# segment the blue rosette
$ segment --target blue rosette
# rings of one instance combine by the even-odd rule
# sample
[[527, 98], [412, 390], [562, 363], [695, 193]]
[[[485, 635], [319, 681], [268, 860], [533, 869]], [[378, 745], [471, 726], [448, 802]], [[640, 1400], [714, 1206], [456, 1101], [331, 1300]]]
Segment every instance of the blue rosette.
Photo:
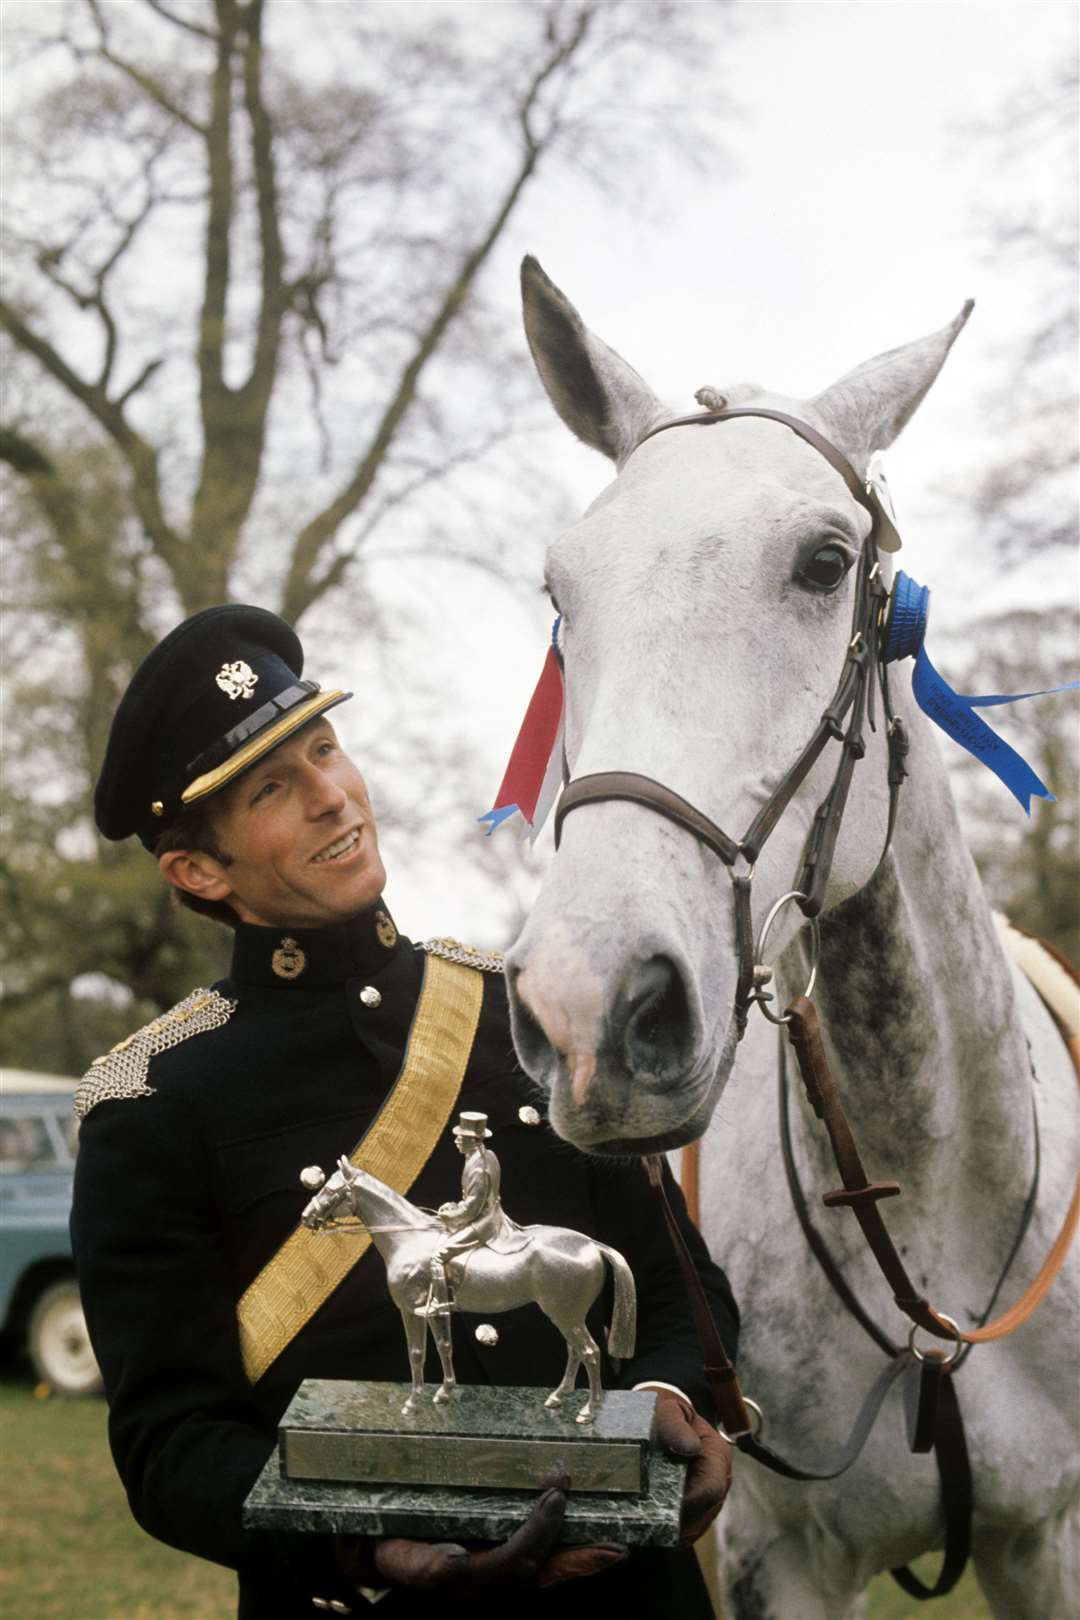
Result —
[[901, 570], [896, 575], [885, 634], [884, 659], [888, 664], [913, 657], [912, 691], [920, 708], [946, 734], [996, 774], [1029, 815], [1032, 796], [1054, 801], [1054, 796], [1023, 757], [974, 712], [978, 708], [991, 707], [1076, 688], [1080, 680], [1036, 692], [974, 696], [958, 694], [933, 666], [924, 646], [929, 611], [930, 591]]

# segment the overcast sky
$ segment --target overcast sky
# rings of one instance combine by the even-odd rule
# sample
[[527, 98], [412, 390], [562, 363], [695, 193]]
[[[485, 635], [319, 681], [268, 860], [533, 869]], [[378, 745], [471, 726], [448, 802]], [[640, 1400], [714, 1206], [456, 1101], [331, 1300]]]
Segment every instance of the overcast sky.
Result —
[[[668, 176], [663, 212], [606, 210], [591, 192], [537, 190], [509, 232], [488, 283], [516, 302], [517, 260], [534, 251], [595, 330], [636, 366], [665, 400], [688, 411], [695, 388], [749, 378], [796, 396], [813, 393], [865, 358], [946, 324], [970, 295], [978, 305], [935, 388], [887, 460], [905, 544], [900, 564], [934, 592], [935, 625], [956, 628], [977, 609], [1076, 595], [1074, 574], [1062, 581], [1060, 561], [1000, 580], [972, 542], [962, 510], [951, 534], [936, 489], [999, 447], [986, 441], [984, 397], [1008, 375], [1008, 348], [1034, 326], [1038, 284], [989, 258], [976, 221], [1010, 186], [1020, 200], [1045, 187], [1071, 202], [1076, 173], [1049, 171], [1019, 152], [1016, 173], [1004, 180], [972, 128], [981, 118], [999, 122], [1011, 102], [1054, 63], [1075, 57], [1077, 9], [1072, 3], [831, 3], [739, 5], [745, 25], [719, 58], [723, 83], [687, 82], [687, 96], [727, 98], [730, 86], [745, 111], [731, 126], [731, 161], [711, 175]], [[544, 653], [544, 613], [501, 601], [479, 582], [442, 601], [421, 657], [445, 660], [449, 709], [470, 724], [496, 787]], [[473, 878], [431, 862], [390, 889], [412, 929], [483, 934], [491, 906]], [[586, 504], [609, 479], [608, 465], [558, 426], [552, 431], [552, 468]], [[422, 585], [398, 569], [394, 585], [413, 601]], [[476, 622], [484, 623], [483, 656], [475, 656]]]

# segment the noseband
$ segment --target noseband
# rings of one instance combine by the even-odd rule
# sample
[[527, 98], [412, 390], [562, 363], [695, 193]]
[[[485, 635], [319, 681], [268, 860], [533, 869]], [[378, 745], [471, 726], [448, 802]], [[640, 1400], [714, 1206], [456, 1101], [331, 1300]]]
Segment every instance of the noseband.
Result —
[[[635, 448], [660, 432], [687, 425], [708, 425], [741, 417], [758, 417], [780, 422], [813, 447], [841, 475], [854, 499], [870, 513], [872, 523], [857, 563], [851, 636], [837, 686], [811, 737], [740, 840], [732, 838], [701, 811], [663, 784], [637, 772], [597, 772], [568, 783], [555, 810], [554, 829], [557, 848], [566, 815], [584, 805], [618, 799], [640, 804], [686, 830], [719, 857], [729, 871], [734, 889], [738, 973], [734, 1009], [740, 1040], [752, 1005], [756, 1001], [773, 1023], [787, 1022], [768, 1010], [770, 970], [760, 962], [765, 935], [779, 908], [789, 900], [799, 905], [806, 919], [815, 920], [821, 909], [855, 764], [865, 753], [864, 724], [875, 730], [875, 686], [880, 688], [886, 725], [889, 799], [887, 833], [879, 865], [891, 842], [909, 743], [902, 722], [892, 711], [881, 639], [888, 596], [878, 561], [879, 510], [866, 484], [839, 450], [808, 424], [777, 410], [735, 408], [683, 416], [649, 431]], [[831, 739], [842, 743], [841, 756], [833, 781], [817, 810], [792, 890], [774, 905], [755, 951], [750, 901], [753, 866], [787, 806]], [[740, 857], [748, 870], [735, 870]]]

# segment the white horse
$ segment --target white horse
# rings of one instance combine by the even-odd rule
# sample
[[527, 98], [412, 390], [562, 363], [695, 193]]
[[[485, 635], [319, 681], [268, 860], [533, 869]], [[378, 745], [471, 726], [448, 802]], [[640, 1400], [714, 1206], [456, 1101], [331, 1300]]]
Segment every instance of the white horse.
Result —
[[[617, 478], [548, 553], [547, 585], [561, 613], [567, 692], [566, 756], [571, 775], [635, 770], [668, 785], [738, 839], [810, 737], [847, 657], [855, 561], [871, 519], [825, 456], [779, 422], [751, 417], [646, 434], [673, 418], [640, 377], [593, 334], [532, 259], [523, 269], [526, 329], [543, 385], [569, 428], [616, 463]], [[517, 1047], [527, 1070], [551, 1090], [551, 1121], [567, 1140], [594, 1151], [670, 1149], [702, 1135], [702, 1224], [741, 1305], [740, 1383], [765, 1409], [771, 1444], [795, 1460], [834, 1456], [884, 1358], [831, 1292], [795, 1221], [776, 1143], [776, 1036], [753, 1008], [747, 1038], [736, 1048], [733, 889], [728, 870], [696, 837], [640, 804], [590, 802], [569, 815], [537, 903], [508, 960]], [[1077, 1086], [1065, 1047], [1045, 1007], [1005, 959], [960, 830], [935, 744], [896, 667], [890, 685], [912, 743], [894, 838], [882, 863], [888, 803], [882, 719], [857, 766], [824, 900], [817, 999], [835, 1077], [870, 1175], [899, 1179], [904, 1195], [885, 1206], [892, 1235], [930, 1301], [966, 1327], [986, 1309], [1019, 1226], [1036, 1159], [1034, 1108], [1042, 1150], [1037, 1205], [1002, 1298], [1007, 1304], [1036, 1271], [1069, 1203], [1077, 1135]], [[1076, 1445], [1078, 1280], [1075, 1254], [1034, 1317], [1010, 1338], [973, 1349], [956, 1377], [975, 1479], [975, 1571], [999, 1620], [1050, 1620], [1073, 1612], [1080, 1586], [1080, 1454]], [[868, 1578], [942, 1544], [940, 1493], [932, 1459], [907, 1453], [895, 1388], [859, 1462], [835, 1484], [793, 1484], [745, 1460], [719, 1525], [726, 1620], [827, 1620], [858, 1612]], [[861, 365], [811, 401], [792, 401], [748, 387], [725, 391], [730, 403], [784, 411], [822, 433], [864, 477], [871, 455], [889, 445], [927, 392], [967, 316], [967, 309], [946, 329]], [[810, 1110], [793, 1098], [794, 1153], [816, 1217], [852, 1288], [895, 1342], [908, 1330], [847, 1212], [822, 1210], [818, 1196], [839, 1179]], [[838, 744], [830, 743], [794, 796], [757, 861], [752, 887], [754, 926], [792, 883], [814, 815], [835, 771]], [[788, 905], [773, 936], [779, 1008], [805, 987], [807, 963], [798, 910]]]
[[[599, 1349], [586, 1324], [586, 1315], [603, 1288], [605, 1259], [611, 1268], [614, 1288], [608, 1346], [611, 1356], [628, 1359], [633, 1353], [636, 1330], [636, 1296], [633, 1275], [624, 1257], [610, 1247], [573, 1230], [543, 1224], [520, 1228], [523, 1241], [513, 1252], [498, 1252], [484, 1244], [452, 1261], [453, 1310], [494, 1314], [535, 1302], [563, 1336], [568, 1349], [564, 1377], [543, 1404], [555, 1410], [574, 1389], [579, 1368], [585, 1365], [589, 1393], [574, 1418], [579, 1425], [591, 1422], [603, 1403]], [[438, 1216], [416, 1205], [342, 1156], [337, 1169], [303, 1209], [301, 1223], [315, 1231], [340, 1222], [339, 1213], [344, 1206], [362, 1230], [367, 1231], [386, 1265], [388, 1290], [401, 1315], [407, 1343], [412, 1387], [402, 1413], [412, 1413], [422, 1394], [428, 1329], [433, 1333], [444, 1377], [433, 1398], [436, 1404], [447, 1402], [455, 1385], [449, 1317], [420, 1314], [432, 1299], [432, 1259], [447, 1240], [447, 1230]]]

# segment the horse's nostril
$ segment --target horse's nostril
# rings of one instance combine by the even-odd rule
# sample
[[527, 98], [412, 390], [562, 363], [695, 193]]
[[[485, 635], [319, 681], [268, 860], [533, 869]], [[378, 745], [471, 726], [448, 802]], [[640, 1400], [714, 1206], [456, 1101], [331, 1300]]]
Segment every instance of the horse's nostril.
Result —
[[659, 1078], [681, 1074], [685, 1066], [690, 1035], [690, 1018], [687, 994], [681, 977], [674, 963], [666, 957], [657, 956], [640, 965], [629, 978], [619, 999], [623, 1007], [622, 1040], [627, 1066], [632, 1073]]
[[544, 1029], [525, 998], [518, 992], [517, 983], [521, 971], [511, 968], [508, 973], [514, 1045], [525, 1070], [534, 1075], [553, 1059], [553, 1047]]

